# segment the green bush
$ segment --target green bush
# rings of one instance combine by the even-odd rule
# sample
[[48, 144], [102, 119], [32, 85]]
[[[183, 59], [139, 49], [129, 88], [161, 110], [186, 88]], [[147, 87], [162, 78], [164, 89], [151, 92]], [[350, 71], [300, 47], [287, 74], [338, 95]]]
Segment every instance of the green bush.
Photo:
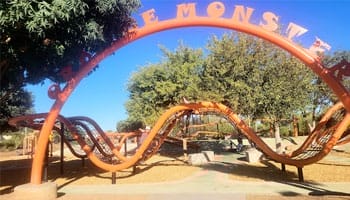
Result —
[[12, 138], [7, 140], [4, 140], [0, 141], [0, 147], [1, 149], [12, 150], [18, 149], [23, 147], [22, 145], [23, 143], [24, 135], [20, 133], [14, 133], [10, 135], [12, 136]]
[[299, 135], [308, 135], [309, 133], [308, 121], [304, 119], [300, 119], [298, 125], [299, 131]]
[[283, 136], [291, 136], [291, 134], [290, 127], [288, 126], [281, 126], [280, 129], [280, 135]]

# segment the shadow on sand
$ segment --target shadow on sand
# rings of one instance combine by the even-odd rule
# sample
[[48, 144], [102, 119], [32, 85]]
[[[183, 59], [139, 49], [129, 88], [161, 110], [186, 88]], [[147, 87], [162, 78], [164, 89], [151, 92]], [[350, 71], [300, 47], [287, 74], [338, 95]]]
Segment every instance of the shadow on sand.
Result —
[[[220, 161], [210, 162], [209, 164], [201, 166], [204, 170], [212, 170], [228, 174], [233, 181], [238, 177], [242, 177], [258, 179], [274, 182], [291, 186], [302, 189], [309, 190], [309, 196], [342, 196], [348, 198], [350, 195], [350, 193], [332, 191], [324, 188], [322, 183], [311, 181], [300, 182], [298, 179], [298, 176], [296, 172], [287, 171], [283, 171], [270, 161], [268, 160], [262, 160], [260, 163], [263, 165], [252, 165], [242, 162], [238, 163], [234, 162], [226, 162]], [[300, 194], [295, 192], [287, 191], [279, 193], [283, 196], [299, 196]], [[238, 160], [245, 161], [245, 157], [239, 157]], [[224, 156], [230, 156], [229, 154]]]
[[[200, 166], [202, 169], [216, 171], [228, 174], [233, 181], [237, 177], [244, 177], [240, 180], [252, 178], [280, 183], [307, 190], [310, 190], [309, 195], [318, 196], [329, 195], [342, 196], [346, 197], [350, 196], [350, 193], [347, 193], [332, 191], [322, 188], [322, 184], [315, 182], [299, 182], [297, 174], [290, 171], [282, 172], [278, 167], [267, 160], [262, 161], [262, 165], [252, 165], [248, 164], [244, 161], [244, 157], [240, 154], [229, 152], [221, 152], [218, 154], [224, 158], [229, 157], [228, 162], [224, 159]], [[65, 161], [64, 164], [64, 173], [60, 174], [60, 168], [61, 166], [58, 157], [50, 158], [50, 163], [48, 169], [48, 180], [54, 181], [58, 179], [65, 179], [64, 183], [59, 185], [58, 189], [66, 186], [85, 177], [93, 177], [101, 179], [110, 180], [109, 183], [112, 183], [112, 178], [111, 173], [108, 173], [96, 167], [88, 161], [85, 161], [85, 166], [82, 166], [82, 161], [78, 159]], [[31, 160], [29, 159], [23, 159], [21, 160], [9, 160], [0, 162], [0, 194], [4, 194], [12, 192], [14, 187], [30, 182]], [[181, 162], [172, 163], [167, 160], [163, 160], [145, 164], [139, 164], [135, 171], [131, 168], [119, 173], [117, 179], [127, 179], [137, 174], [141, 174], [150, 169], [157, 166], [177, 166], [188, 165], [182, 160], [178, 158], [182, 156], [182, 151], [178, 151], [177, 153], [172, 152], [168, 156], [170, 160], [176, 160]], [[300, 194], [288, 191], [287, 191], [280, 194], [284, 196], [297, 196]], [[161, 151], [159, 155], [166, 156], [166, 152]], [[65, 195], [59, 193], [58, 196]]]

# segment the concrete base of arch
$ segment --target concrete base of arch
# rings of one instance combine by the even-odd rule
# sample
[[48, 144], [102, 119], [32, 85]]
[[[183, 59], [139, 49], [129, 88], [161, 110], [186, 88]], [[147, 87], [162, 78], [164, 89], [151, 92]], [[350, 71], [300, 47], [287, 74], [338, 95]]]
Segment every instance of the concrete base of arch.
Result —
[[52, 182], [45, 182], [47, 183], [37, 184], [28, 184], [20, 185], [14, 188], [14, 192], [12, 194], [14, 198], [12, 199], [21, 200], [29, 199], [42, 200], [55, 200], [57, 197], [57, 187], [56, 183]]

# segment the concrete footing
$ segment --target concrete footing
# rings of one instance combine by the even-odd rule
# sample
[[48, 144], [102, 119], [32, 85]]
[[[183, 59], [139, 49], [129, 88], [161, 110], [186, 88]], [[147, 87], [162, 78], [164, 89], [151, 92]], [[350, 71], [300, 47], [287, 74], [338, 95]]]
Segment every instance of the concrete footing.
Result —
[[36, 185], [28, 183], [29, 184], [20, 185], [14, 188], [14, 191], [12, 195], [13, 195], [14, 199], [19, 200], [35, 199], [36, 200], [55, 200], [57, 197], [57, 187], [56, 183], [52, 182], [48, 182]]
[[214, 152], [212, 151], [203, 151], [200, 153], [189, 154], [188, 161], [190, 165], [202, 165], [207, 164], [207, 163], [215, 160], [214, 156]]
[[246, 153], [246, 158], [249, 163], [254, 163], [260, 161], [261, 157], [263, 156], [261, 152], [254, 148], [251, 148], [247, 150]]
[[203, 153], [204, 155], [209, 162], [211, 161], [215, 161], [215, 158], [214, 151], [202, 151], [202, 155]]

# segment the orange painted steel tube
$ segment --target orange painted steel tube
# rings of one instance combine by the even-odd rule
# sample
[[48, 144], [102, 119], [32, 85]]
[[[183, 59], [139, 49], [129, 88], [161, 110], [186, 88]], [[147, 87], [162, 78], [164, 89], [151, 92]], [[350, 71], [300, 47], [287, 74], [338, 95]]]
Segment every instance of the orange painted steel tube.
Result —
[[[42, 127], [42, 125], [34, 122], [34, 120], [42, 119], [47, 117], [48, 113], [39, 113], [35, 114], [31, 114], [17, 117], [9, 119], [9, 124], [12, 126], [18, 127], [19, 126], [28, 127], [36, 130], [40, 130]], [[82, 154], [77, 153], [71, 145], [70, 142], [63, 137], [62, 139], [74, 156], [78, 157], [79, 158], [86, 158], [86, 154], [82, 155]], [[60, 130], [60, 128], [54, 125], [53, 130], [56, 130], [58, 133]], [[58, 119], [63, 118], [59, 114]]]
[[[321, 77], [339, 98], [343, 103], [345, 108], [350, 112], [350, 101], [349, 94], [342, 84], [312, 56], [302, 48], [288, 40], [272, 32], [267, 31], [255, 25], [243, 23], [238, 23], [228, 19], [219, 18], [197, 17], [181, 19], [174, 19], [161, 21], [153, 25], [148, 25], [138, 29], [133, 29], [134, 33], [131, 33], [121, 40], [113, 44], [95, 56], [88, 62], [82, 66], [82, 68], [73, 79], [69, 81], [63, 91], [59, 94], [48, 115], [41, 130], [38, 142], [38, 148], [32, 164], [31, 179], [31, 184], [41, 184], [43, 162], [45, 157], [45, 151], [49, 135], [60, 112], [64, 104], [72, 92], [82, 79], [84, 77], [99, 63], [106, 57], [110, 55], [117, 50], [133, 41], [154, 33], [175, 28], [197, 26], [207, 26], [231, 29], [257, 36], [270, 42], [286, 50], [303, 62], [314, 71], [317, 75]], [[134, 158], [123, 164], [126, 166], [134, 164], [138, 158]], [[146, 148], [146, 145], [141, 145], [140, 149], [136, 154], [141, 155]], [[145, 144], [150, 144], [151, 138], [145, 140]], [[150, 131], [154, 138], [156, 133], [155, 131]], [[153, 130], [157, 130], [160, 128], [155, 126]]]

